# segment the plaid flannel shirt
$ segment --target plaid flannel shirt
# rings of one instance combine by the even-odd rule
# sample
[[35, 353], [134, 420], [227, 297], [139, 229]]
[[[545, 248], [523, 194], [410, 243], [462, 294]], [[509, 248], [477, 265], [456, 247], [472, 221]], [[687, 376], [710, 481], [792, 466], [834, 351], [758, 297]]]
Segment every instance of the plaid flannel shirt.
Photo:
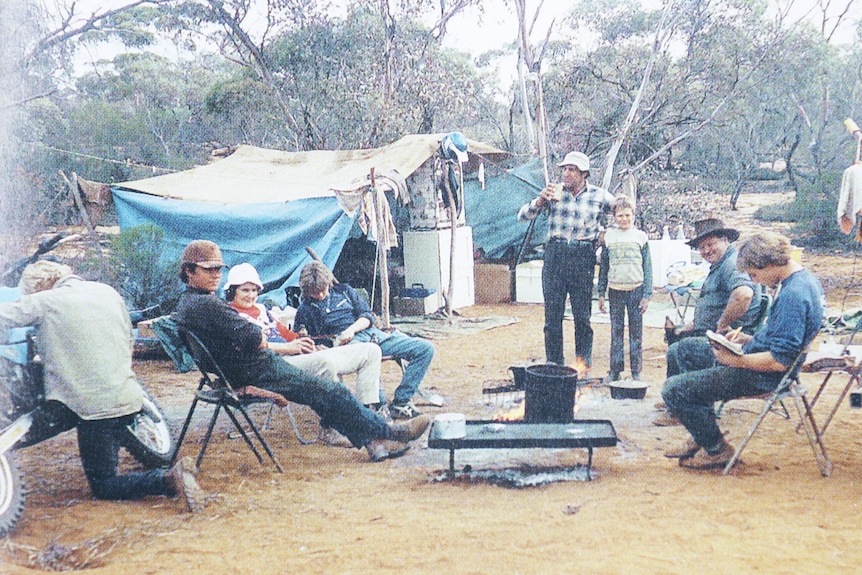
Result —
[[[605, 190], [591, 184], [587, 183], [582, 191], [575, 196], [565, 190], [561, 201], [546, 204], [549, 214], [548, 240], [556, 238], [570, 242], [574, 240], [589, 241], [595, 241], [605, 226], [605, 216], [612, 211], [614, 196]], [[534, 199], [520, 209], [518, 216], [520, 221], [535, 219], [541, 211], [537, 206], [537, 200]]]

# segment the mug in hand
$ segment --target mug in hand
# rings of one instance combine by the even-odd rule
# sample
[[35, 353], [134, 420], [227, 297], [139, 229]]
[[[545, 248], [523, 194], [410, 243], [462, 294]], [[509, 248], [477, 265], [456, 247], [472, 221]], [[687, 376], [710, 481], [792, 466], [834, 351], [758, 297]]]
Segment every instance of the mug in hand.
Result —
[[564, 186], [563, 188], [563, 183], [557, 183], [553, 185], [554, 191], [553, 201], [561, 201], [563, 193]]

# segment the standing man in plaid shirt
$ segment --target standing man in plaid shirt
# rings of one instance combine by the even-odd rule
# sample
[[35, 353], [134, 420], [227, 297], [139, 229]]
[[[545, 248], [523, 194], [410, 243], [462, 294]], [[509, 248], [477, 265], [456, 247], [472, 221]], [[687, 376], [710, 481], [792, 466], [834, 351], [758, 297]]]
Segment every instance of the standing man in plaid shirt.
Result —
[[542, 275], [542, 283], [545, 312], [544, 330], [546, 358], [549, 363], [564, 365], [562, 325], [567, 294], [570, 298], [574, 320], [576, 356], [589, 367], [591, 363], [593, 332], [590, 321], [597, 241], [614, 203], [614, 197], [604, 189], [587, 183], [590, 167], [589, 157], [581, 152], [569, 152], [558, 166], [562, 169], [562, 185], [549, 183], [537, 198], [522, 206], [518, 215], [520, 221], [533, 220], [546, 208], [549, 213], [549, 224]]

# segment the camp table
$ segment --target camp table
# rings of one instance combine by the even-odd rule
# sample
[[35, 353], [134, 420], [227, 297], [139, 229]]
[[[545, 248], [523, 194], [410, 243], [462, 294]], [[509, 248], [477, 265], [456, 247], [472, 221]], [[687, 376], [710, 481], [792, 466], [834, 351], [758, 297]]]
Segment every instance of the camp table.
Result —
[[449, 449], [449, 473], [453, 476], [455, 471], [454, 454], [457, 449], [509, 449], [532, 448], [584, 448], [588, 450], [587, 476], [591, 480], [591, 470], [593, 449], [597, 447], [612, 447], [617, 445], [617, 437], [612, 422], [605, 420], [577, 420], [567, 423], [550, 423], [502, 422], [486, 420], [466, 421], [466, 432], [464, 437], [455, 439], [441, 439], [436, 422], [432, 423], [428, 444], [429, 449]]

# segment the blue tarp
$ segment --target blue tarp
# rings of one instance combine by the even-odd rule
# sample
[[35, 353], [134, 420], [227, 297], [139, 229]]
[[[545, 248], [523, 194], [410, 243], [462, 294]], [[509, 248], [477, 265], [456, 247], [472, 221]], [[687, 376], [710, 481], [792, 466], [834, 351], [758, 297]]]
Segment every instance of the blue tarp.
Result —
[[[483, 248], [486, 259], [500, 259], [508, 256], [507, 251], [516, 255], [521, 246], [529, 223], [518, 221], [517, 216], [520, 207], [537, 196], [545, 185], [541, 161], [537, 159], [499, 175], [488, 177], [483, 191], [478, 180], [472, 178], [464, 183], [465, 192], [464, 197], [467, 223], [472, 227], [474, 248]], [[535, 246], [544, 242], [547, 231], [547, 216], [539, 215], [531, 235], [530, 245]]]
[[322, 197], [284, 202], [237, 204], [230, 205], [170, 199], [114, 187], [112, 191], [121, 230], [151, 222], [163, 230], [166, 262], [179, 259], [184, 247], [193, 239], [206, 239], [216, 242], [221, 247], [225, 263], [231, 266], [247, 261], [256, 267], [263, 281], [271, 299], [280, 306], [285, 304], [284, 287], [298, 284], [299, 273], [303, 265], [312, 260], [304, 248], [310, 246], [328, 267], [333, 268], [355, 220], [341, 210], [335, 197]]

